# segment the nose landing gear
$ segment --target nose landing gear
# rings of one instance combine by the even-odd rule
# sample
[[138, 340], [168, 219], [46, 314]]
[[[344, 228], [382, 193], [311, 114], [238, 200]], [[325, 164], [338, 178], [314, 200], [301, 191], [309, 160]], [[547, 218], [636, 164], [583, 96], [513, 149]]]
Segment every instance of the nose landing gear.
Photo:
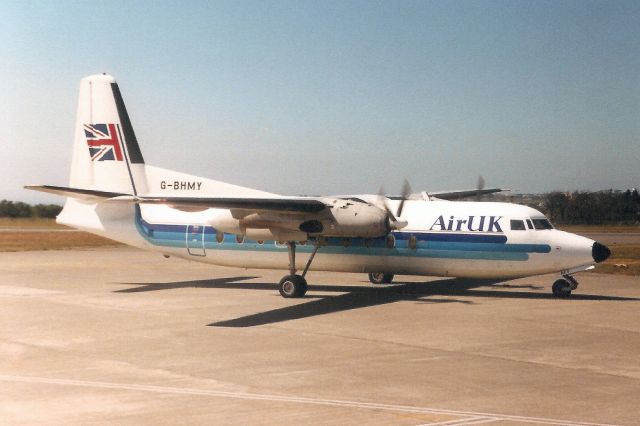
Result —
[[552, 287], [552, 293], [557, 297], [562, 298], [566, 298], [570, 296], [572, 291], [578, 287], [578, 283], [576, 279], [571, 275], [561, 275], [564, 277], [555, 281]]

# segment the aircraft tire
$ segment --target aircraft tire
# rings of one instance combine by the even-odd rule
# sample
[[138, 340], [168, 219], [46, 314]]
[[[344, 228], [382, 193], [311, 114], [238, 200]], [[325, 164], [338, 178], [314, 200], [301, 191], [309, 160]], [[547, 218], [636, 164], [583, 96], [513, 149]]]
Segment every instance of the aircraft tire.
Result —
[[287, 275], [280, 280], [279, 287], [279, 291], [281, 296], [285, 298], [298, 298], [303, 297], [306, 293], [308, 287], [305, 278], [300, 275]]
[[552, 290], [554, 296], [561, 298], [568, 298], [571, 294], [571, 287], [569, 282], [563, 279], [559, 279], [553, 283]]
[[368, 277], [371, 283], [376, 284], [390, 284], [395, 276], [393, 274], [375, 273], [370, 273], [369, 272]]

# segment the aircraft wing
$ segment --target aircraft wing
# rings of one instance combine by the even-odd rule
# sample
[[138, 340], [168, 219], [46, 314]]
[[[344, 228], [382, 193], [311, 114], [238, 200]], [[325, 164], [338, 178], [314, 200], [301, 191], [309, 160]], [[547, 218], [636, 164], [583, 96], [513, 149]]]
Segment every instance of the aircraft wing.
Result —
[[235, 209], [269, 211], [280, 211], [310, 213], [316, 213], [324, 210], [327, 206], [321, 201], [316, 199], [298, 198], [251, 198], [217, 197], [199, 198], [193, 197], [137, 197], [136, 202], [143, 204], [165, 204], [179, 209], [184, 208], [194, 209], [218, 208]]
[[130, 194], [100, 191], [87, 189], [64, 187], [48, 185], [29, 185], [24, 188], [80, 199], [90, 202], [106, 201], [111, 202], [125, 202], [141, 204], [164, 204], [180, 209], [186, 209], [191, 210], [195, 209], [220, 208], [268, 211], [278, 211], [308, 213], [316, 213], [324, 210], [327, 206], [324, 202], [313, 198], [291, 197], [256, 198], [224, 197], [177, 197], [155, 196], [135, 196]]
[[430, 192], [428, 194], [429, 196], [444, 200], [454, 200], [471, 197], [501, 192], [508, 191], [507, 189], [493, 188], [483, 189], [466, 190], [452, 191]]

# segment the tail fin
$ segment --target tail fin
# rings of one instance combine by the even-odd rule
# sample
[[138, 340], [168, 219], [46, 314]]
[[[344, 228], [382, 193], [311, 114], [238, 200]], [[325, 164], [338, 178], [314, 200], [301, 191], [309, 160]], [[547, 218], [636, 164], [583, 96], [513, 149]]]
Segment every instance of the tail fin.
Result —
[[119, 89], [114, 77], [104, 74], [85, 77], [81, 79], [70, 180], [70, 187], [117, 193], [121, 193], [137, 195], [147, 193], [144, 160]]

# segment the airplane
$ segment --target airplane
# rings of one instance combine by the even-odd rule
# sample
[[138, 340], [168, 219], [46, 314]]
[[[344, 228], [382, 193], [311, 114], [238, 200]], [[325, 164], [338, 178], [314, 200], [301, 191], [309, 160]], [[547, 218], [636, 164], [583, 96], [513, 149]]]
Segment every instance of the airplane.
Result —
[[306, 276], [312, 265], [315, 271], [366, 273], [373, 284], [389, 284], [397, 274], [484, 279], [510, 279], [557, 272], [560, 277], [552, 284], [552, 294], [567, 298], [579, 285], [573, 274], [592, 269], [611, 255], [609, 248], [591, 239], [555, 229], [539, 210], [517, 204], [460, 200], [466, 197], [499, 192], [500, 188], [412, 194], [406, 182], [400, 197], [387, 197], [380, 193], [339, 196], [285, 196], [146, 165], [115, 77], [104, 73], [82, 78], [80, 86], [69, 186], [29, 185], [24, 188], [65, 196], [66, 202], [56, 222], [132, 246], [195, 261], [234, 267], [289, 270], [279, 283], [279, 293], [286, 298], [302, 298], [308, 290]]

